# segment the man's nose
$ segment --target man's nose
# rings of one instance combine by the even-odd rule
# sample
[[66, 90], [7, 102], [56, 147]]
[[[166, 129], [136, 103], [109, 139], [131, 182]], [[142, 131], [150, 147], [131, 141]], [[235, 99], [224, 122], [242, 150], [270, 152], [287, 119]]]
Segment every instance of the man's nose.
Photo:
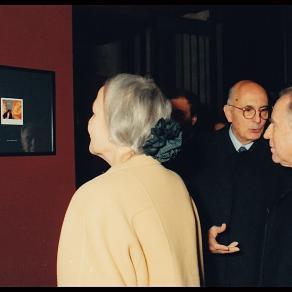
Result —
[[270, 139], [271, 130], [271, 126], [270, 124], [264, 133], [264, 138], [266, 139]]

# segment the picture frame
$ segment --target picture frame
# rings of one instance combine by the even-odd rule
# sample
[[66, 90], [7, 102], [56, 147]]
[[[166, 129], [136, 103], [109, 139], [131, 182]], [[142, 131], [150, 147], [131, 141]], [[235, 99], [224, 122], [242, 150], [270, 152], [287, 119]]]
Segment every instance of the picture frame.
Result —
[[55, 130], [55, 72], [46, 70], [34, 69], [0, 65], [0, 112], [1, 116], [0, 121], [0, 156], [37, 155], [56, 155]]

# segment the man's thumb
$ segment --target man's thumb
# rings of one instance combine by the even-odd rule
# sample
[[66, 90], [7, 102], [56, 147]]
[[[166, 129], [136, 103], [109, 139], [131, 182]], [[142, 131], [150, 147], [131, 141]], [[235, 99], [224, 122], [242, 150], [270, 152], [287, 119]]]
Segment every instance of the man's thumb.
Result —
[[222, 225], [220, 227], [220, 233], [225, 231], [227, 226], [226, 223], [222, 223]]

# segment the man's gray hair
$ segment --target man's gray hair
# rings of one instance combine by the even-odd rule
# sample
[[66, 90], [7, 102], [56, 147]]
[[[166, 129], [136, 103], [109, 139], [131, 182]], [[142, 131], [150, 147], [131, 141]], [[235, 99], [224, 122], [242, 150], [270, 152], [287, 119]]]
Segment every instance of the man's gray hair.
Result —
[[292, 115], [292, 86], [290, 87], [288, 87], [280, 91], [279, 95], [280, 97], [284, 95], [288, 95], [290, 97], [290, 101], [289, 101], [287, 109], [290, 115], [291, 113]]
[[171, 102], [165, 98], [161, 91], [157, 86], [152, 79], [142, 77], [137, 75], [127, 74], [120, 74], [110, 79], [105, 83], [104, 100], [105, 112], [106, 120], [109, 131], [109, 138], [112, 143], [122, 146], [128, 146], [137, 153], [143, 153], [143, 146], [146, 140], [150, 135], [152, 126], [153, 128], [160, 118], [169, 119], [171, 114]]

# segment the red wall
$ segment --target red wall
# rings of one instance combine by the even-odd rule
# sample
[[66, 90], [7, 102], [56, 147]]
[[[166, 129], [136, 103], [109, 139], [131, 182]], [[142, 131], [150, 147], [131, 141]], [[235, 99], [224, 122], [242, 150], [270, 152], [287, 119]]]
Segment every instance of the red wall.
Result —
[[65, 211], [75, 188], [73, 118], [72, 26], [72, 5], [0, 5], [0, 64], [4, 65], [38, 69], [51, 70], [56, 72], [56, 156], [0, 157], [0, 185], [1, 189], [0, 194], [0, 286], [56, 286], [56, 260], [57, 248], [60, 230]]

